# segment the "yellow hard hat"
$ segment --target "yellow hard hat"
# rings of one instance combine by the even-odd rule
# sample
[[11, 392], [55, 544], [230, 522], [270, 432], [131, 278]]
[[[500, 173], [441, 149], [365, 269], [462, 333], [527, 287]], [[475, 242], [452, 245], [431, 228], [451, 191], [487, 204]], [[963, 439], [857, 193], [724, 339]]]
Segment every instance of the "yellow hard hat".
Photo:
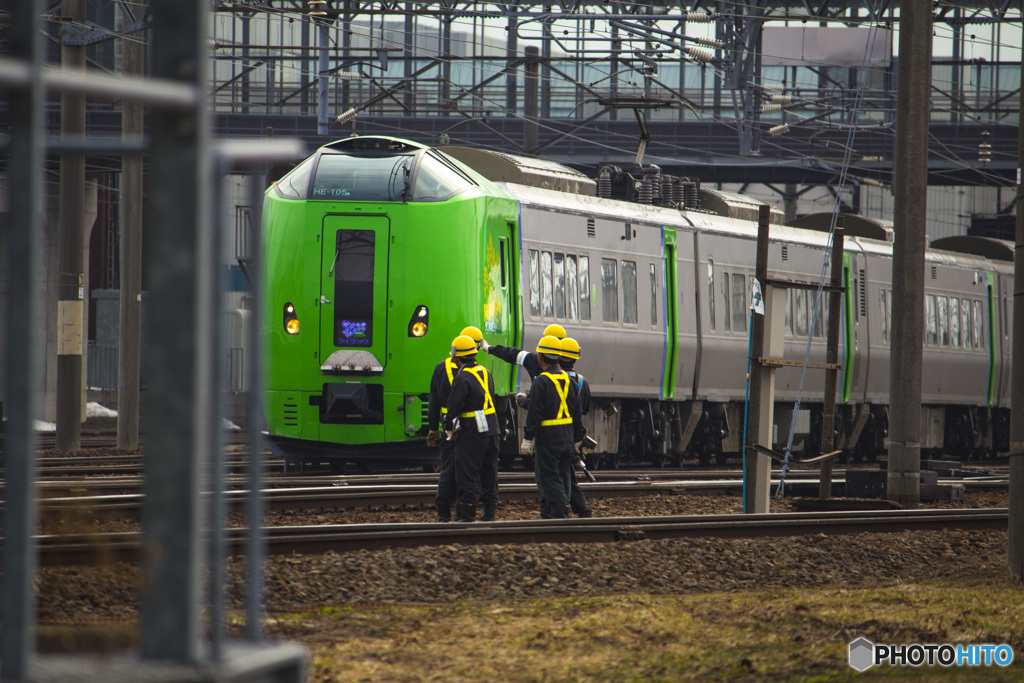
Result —
[[546, 335], [540, 339], [535, 350], [539, 354], [558, 358], [557, 357], [561, 355], [561, 350], [560, 341], [552, 335]]
[[560, 342], [561, 353], [562, 357], [574, 360], [578, 360], [581, 354], [581, 350], [580, 346], [576, 340], [567, 337]]
[[466, 326], [460, 333], [460, 335], [470, 337], [474, 342], [479, 347], [482, 342], [482, 332], [477, 327], [471, 326]]
[[453, 340], [451, 348], [451, 358], [462, 357], [475, 355], [478, 350], [476, 343], [472, 338], [466, 335], [459, 335]]
[[559, 340], [564, 339], [567, 335], [564, 327], [558, 324], [550, 324], [545, 329], [542, 336], [552, 336]]

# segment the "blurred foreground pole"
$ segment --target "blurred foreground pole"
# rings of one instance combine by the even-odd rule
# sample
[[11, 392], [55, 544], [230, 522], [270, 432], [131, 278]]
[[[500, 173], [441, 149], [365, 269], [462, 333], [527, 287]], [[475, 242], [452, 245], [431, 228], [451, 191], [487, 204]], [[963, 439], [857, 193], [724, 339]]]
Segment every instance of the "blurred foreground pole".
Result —
[[894, 180], [894, 240], [892, 269], [893, 299], [890, 371], [890, 423], [888, 449], [887, 498], [907, 509], [917, 508], [920, 500], [920, 481], [921, 387], [924, 295], [923, 289], [926, 213], [929, 98], [931, 78], [932, 32], [932, 4], [930, 0], [906, 0], [900, 4], [900, 25]]
[[197, 664], [203, 657], [200, 626], [204, 561], [199, 494], [203, 465], [209, 461], [209, 425], [213, 397], [208, 390], [212, 350], [198, 324], [207, 321], [211, 298], [220, 294], [204, 288], [200, 276], [211, 230], [209, 114], [206, 103], [208, 3], [197, 0], [154, 0], [152, 4], [151, 75], [194, 88], [197, 102], [187, 109], [154, 108], [150, 115], [150, 171], [145, 211], [147, 298], [145, 366], [147, 381], [145, 417], [146, 430], [144, 502], [142, 519], [145, 542], [143, 561], [144, 586], [141, 604], [142, 654], [145, 659]]
[[41, 218], [43, 171], [43, 90], [40, 76], [43, 57], [41, 17], [44, 11], [35, 0], [19, 0], [15, 4], [8, 39], [9, 57], [29, 66], [29, 83], [2, 93], [9, 103], [11, 129], [9, 165], [9, 208], [6, 243], [7, 259], [7, 320], [17, 314], [19, 324], [6, 324], [6, 408], [7, 424], [1, 467], [5, 468], [5, 503], [3, 510], [2, 624], [0, 628], [0, 675], [5, 680], [28, 680], [32, 663], [36, 632], [34, 579], [37, 561], [33, 535], [36, 529], [36, 485], [34, 463], [36, 444], [33, 420], [38, 418], [41, 381], [41, 342], [42, 299], [40, 290], [42, 222]]
[[[1024, 111], [1024, 88], [1021, 89], [1019, 102], [1017, 178], [1014, 262], [1014, 286], [1012, 319], [1010, 451], [1008, 564], [1011, 577], [1019, 582], [1024, 578], [1024, 366], [1024, 309], [1024, 186], [1022, 182], [1022, 165], [1024, 161], [1024, 131], [1020, 126]], [[1021, 80], [1024, 87], [1024, 53], [1022, 53], [1022, 65]]]

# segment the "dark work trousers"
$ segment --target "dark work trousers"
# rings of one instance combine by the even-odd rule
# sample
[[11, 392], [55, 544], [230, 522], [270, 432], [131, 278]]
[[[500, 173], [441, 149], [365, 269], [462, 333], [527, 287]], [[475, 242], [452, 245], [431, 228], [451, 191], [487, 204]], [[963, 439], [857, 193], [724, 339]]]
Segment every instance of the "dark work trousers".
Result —
[[439, 506], [450, 506], [457, 501], [457, 491], [454, 458], [454, 447], [451, 442], [445, 441], [439, 446], [440, 464], [437, 493], [434, 501]]
[[572, 474], [572, 443], [556, 444], [549, 444], [541, 442], [535, 446], [535, 474], [541, 498], [541, 518], [567, 518], [570, 480]]
[[457, 499], [460, 504], [475, 506], [481, 499], [485, 502], [497, 502], [497, 484], [498, 454], [495, 437], [473, 433], [462, 433], [454, 445], [454, 465], [457, 490]]
[[570, 474], [570, 482], [569, 505], [573, 513], [581, 517], [589, 517], [593, 516], [593, 512], [588, 506], [586, 498], [578, 484], [577, 477], [573, 470]]

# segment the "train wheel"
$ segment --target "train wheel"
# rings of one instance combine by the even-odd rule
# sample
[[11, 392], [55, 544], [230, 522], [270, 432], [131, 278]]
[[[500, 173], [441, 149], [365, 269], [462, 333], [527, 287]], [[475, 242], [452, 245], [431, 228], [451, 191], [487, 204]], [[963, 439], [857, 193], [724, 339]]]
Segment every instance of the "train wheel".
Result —
[[370, 474], [372, 471], [370, 463], [363, 461], [357, 463], [357, 468], [360, 474]]
[[339, 475], [343, 473], [344, 462], [340, 460], [331, 460], [328, 464], [332, 475]]
[[523, 455], [522, 458], [523, 464], [523, 468], [528, 471], [534, 471], [535, 467], [535, 461], [533, 455]]
[[601, 468], [602, 462], [602, 456], [595, 453], [589, 453], [586, 457], [586, 462], [588, 470], [597, 470]]
[[711, 454], [703, 450], [698, 450], [697, 455], [698, 461], [701, 466], [708, 466], [711, 461]]
[[422, 472], [430, 474], [439, 472], [440, 466], [438, 463], [424, 463], [422, 466]]
[[500, 469], [506, 471], [510, 471], [514, 469], [515, 461], [515, 456], [509, 455], [500, 455], [499, 458], [499, 463]]
[[722, 466], [726, 465], [728, 461], [728, 457], [726, 453], [722, 451], [719, 451], [714, 454], [715, 460], [718, 465]]
[[608, 469], [619, 469], [621, 465], [620, 455], [617, 452], [608, 454], [605, 459], [605, 464]]

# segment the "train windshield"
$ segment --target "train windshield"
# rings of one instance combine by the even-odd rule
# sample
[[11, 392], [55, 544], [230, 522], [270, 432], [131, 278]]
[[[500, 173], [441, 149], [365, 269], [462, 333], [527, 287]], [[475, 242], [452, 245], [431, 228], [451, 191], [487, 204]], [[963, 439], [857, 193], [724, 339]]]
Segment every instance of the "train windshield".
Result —
[[322, 154], [317, 167], [309, 199], [359, 201], [404, 201], [407, 197], [407, 188], [414, 157], [410, 155], [379, 157], [362, 157], [333, 154]]

